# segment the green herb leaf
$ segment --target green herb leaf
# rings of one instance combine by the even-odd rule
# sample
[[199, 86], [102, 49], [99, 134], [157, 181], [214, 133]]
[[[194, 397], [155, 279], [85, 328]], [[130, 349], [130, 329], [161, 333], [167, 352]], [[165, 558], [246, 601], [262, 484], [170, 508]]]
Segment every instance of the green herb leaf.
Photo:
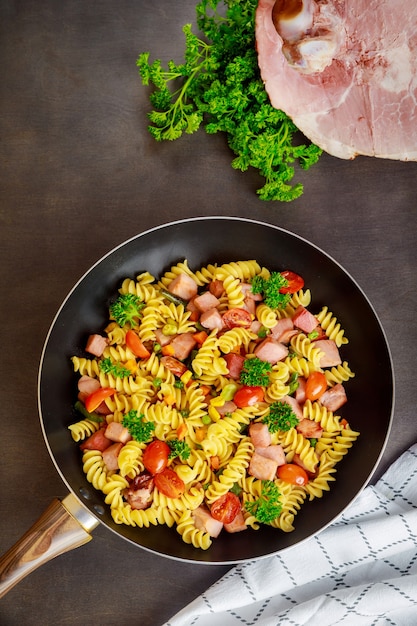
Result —
[[135, 294], [121, 294], [114, 303], [110, 307], [110, 316], [122, 327], [129, 322], [132, 325], [136, 324], [141, 316], [141, 311], [145, 305]]
[[172, 459], [179, 456], [181, 460], [184, 461], [189, 458], [190, 454], [191, 454], [191, 450], [188, 444], [184, 441], [178, 439], [174, 439], [167, 442], [168, 446], [170, 447], [171, 451], [168, 458]]
[[276, 401], [271, 404], [268, 412], [265, 416], [262, 421], [268, 425], [268, 429], [271, 433], [275, 433], [279, 431], [287, 431], [296, 426], [299, 421], [297, 417], [288, 403], [281, 401]]
[[113, 363], [109, 357], [101, 360], [99, 363], [100, 368], [103, 373], [112, 375], [118, 378], [125, 378], [131, 375], [132, 372], [127, 368], [123, 366], [119, 363]]
[[269, 383], [269, 372], [272, 371], [272, 366], [269, 362], [263, 361], [257, 357], [245, 359], [240, 375], [240, 382], [245, 385], [250, 386], [267, 386]]
[[256, 500], [252, 502], [246, 502], [245, 507], [248, 512], [255, 517], [259, 522], [267, 524], [272, 522], [275, 518], [279, 516], [282, 510], [282, 505], [280, 502], [280, 493], [276, 484], [272, 481], [267, 480], [262, 482], [262, 488], [260, 497]]
[[144, 415], [139, 413], [135, 410], [131, 410], [126, 414], [125, 414], [122, 420], [122, 425], [126, 427], [134, 440], [145, 443], [151, 440], [155, 429], [155, 423], [145, 421]]
[[263, 297], [266, 305], [273, 309], [282, 308], [286, 307], [291, 298], [291, 294], [284, 294], [280, 293], [280, 289], [288, 285], [288, 282], [282, 274], [278, 272], [272, 272], [269, 278], [266, 279], [259, 275], [254, 277], [251, 282], [251, 286], [253, 294], [261, 294]]

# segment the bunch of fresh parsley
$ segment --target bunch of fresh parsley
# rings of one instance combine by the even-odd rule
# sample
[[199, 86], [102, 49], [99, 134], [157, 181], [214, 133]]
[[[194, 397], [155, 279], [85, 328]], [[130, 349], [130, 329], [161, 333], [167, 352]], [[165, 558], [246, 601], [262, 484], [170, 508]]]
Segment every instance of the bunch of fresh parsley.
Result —
[[152, 125], [148, 128], [156, 141], [177, 139], [184, 133], [194, 133], [202, 125], [208, 134], [226, 132], [228, 144], [236, 156], [232, 162], [232, 167], [244, 171], [255, 167], [266, 181], [257, 192], [262, 200], [292, 201], [303, 193], [302, 183], [291, 184], [294, 174], [294, 162], [306, 170], [316, 162], [323, 151], [313, 144], [296, 144], [297, 128], [283, 112], [271, 107], [259, 70], [255, 43], [255, 14], [258, 0], [203, 0], [196, 5], [197, 25], [204, 38], [193, 34], [191, 24], [184, 25], [185, 43], [184, 63], [169, 62], [166, 70], [159, 59], [149, 63], [149, 52], [140, 53], [137, 64], [143, 84], [155, 86], [149, 100], [155, 109], [148, 114]]

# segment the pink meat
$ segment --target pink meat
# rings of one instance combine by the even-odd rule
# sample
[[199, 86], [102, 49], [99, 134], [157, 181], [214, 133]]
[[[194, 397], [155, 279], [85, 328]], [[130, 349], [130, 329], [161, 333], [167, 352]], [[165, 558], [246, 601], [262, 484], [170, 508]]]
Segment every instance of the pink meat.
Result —
[[323, 429], [320, 424], [311, 419], [304, 418], [296, 425], [296, 430], [306, 438], [314, 438], [316, 439], [322, 437]]
[[107, 338], [102, 336], [98, 334], [91, 334], [88, 338], [86, 345], [85, 350], [90, 353], [99, 358], [103, 353], [104, 350], [107, 346], [109, 342]]
[[194, 279], [185, 273], [180, 273], [174, 280], [170, 282], [167, 288], [169, 292], [184, 300], [189, 300], [197, 294], [198, 286]]
[[289, 404], [294, 413], [299, 420], [303, 419], [303, 411], [300, 404], [299, 403], [294, 397], [286, 395], [280, 400]]
[[247, 529], [247, 527], [243, 513], [240, 511], [236, 516], [233, 521], [227, 524], [224, 524], [224, 528], [227, 532], [232, 533], [239, 532]]
[[288, 335], [288, 332], [293, 332], [294, 326], [292, 319], [288, 317], [288, 318], [285, 317], [278, 320], [276, 324], [271, 330], [270, 337], [278, 341], [282, 341], [282, 337], [285, 336], [285, 339]]
[[208, 510], [205, 507], [201, 506], [192, 511], [192, 515], [196, 528], [203, 531], [208, 533], [212, 537], [217, 537], [220, 533], [223, 527], [223, 523], [213, 518]]
[[99, 380], [91, 377], [87, 375], [82, 375], [78, 381], [78, 390], [83, 394], [89, 395], [101, 387]]
[[254, 354], [260, 359], [269, 363], [274, 364], [283, 359], [288, 355], [288, 348], [283, 344], [267, 336], [254, 350]]
[[322, 339], [314, 342], [314, 347], [319, 349], [323, 354], [320, 359], [319, 363], [320, 367], [334, 367], [342, 363], [340, 355], [338, 348], [336, 344], [333, 340], [327, 339]]
[[194, 298], [193, 303], [200, 312], [205, 312], [209, 310], [217, 307], [220, 303], [217, 297], [213, 295], [210, 291], [207, 291]]
[[250, 424], [249, 429], [249, 435], [253, 444], [255, 448], [260, 447], [264, 448], [271, 444], [271, 436], [267, 424], [258, 422]]
[[114, 443], [106, 448], [102, 453], [103, 460], [106, 466], [109, 471], [115, 471], [119, 469], [118, 464], [118, 456], [124, 444], [122, 443]]
[[273, 480], [276, 476], [276, 472], [278, 464], [275, 460], [268, 458], [260, 454], [255, 450], [252, 456], [249, 466], [248, 471], [249, 475], [253, 476], [260, 480]]
[[332, 387], [322, 394], [319, 400], [319, 402], [329, 410], [333, 412], [337, 410], [347, 402], [347, 398], [345, 390], [342, 384], [339, 383]]
[[173, 356], [179, 360], [183, 360], [187, 358], [195, 346], [196, 342], [194, 338], [192, 333], [186, 332], [178, 335], [172, 340], [170, 345], [174, 348], [175, 351]]
[[107, 438], [114, 442], [128, 443], [126, 442], [132, 439], [132, 438], [127, 428], [122, 425], [121, 423], [117, 422], [112, 422], [108, 424], [104, 434]]
[[319, 323], [316, 317], [309, 312], [303, 305], [299, 305], [295, 311], [292, 320], [294, 326], [298, 328], [306, 334], [310, 333], [317, 327]]
[[277, 463], [278, 466], [282, 465], [286, 463], [286, 456], [284, 450], [281, 445], [277, 444], [273, 444], [266, 447], [256, 447], [255, 450], [260, 455], [273, 460]]
[[213, 330], [217, 329], [221, 330], [224, 326], [224, 323], [222, 317], [217, 309], [213, 308], [201, 314], [200, 322], [206, 329]]
[[284, 111], [308, 138], [334, 156], [349, 159], [359, 154], [401, 160], [417, 160], [417, 112], [415, 104], [417, 93], [417, 3], [400, 0], [304, 0], [300, 23], [292, 32], [288, 32], [289, 23], [282, 19], [282, 14], [274, 13], [277, 29], [273, 22], [273, 8], [276, 0], [259, 0], [256, 16], [256, 36], [259, 66], [266, 90], [273, 106]]

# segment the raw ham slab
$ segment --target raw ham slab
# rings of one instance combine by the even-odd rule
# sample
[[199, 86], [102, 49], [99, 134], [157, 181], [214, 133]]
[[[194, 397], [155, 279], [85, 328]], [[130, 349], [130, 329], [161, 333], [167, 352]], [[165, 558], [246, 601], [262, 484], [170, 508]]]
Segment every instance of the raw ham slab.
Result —
[[338, 48], [329, 63], [322, 71], [307, 73], [291, 66], [283, 52], [283, 40], [277, 31], [272, 20], [272, 11], [276, 0], [259, 0], [256, 16], [256, 40], [260, 72], [272, 105], [286, 113], [306, 137], [330, 154], [340, 158], [350, 159], [360, 154], [397, 160], [417, 160], [417, 2], [400, 0], [324, 0], [311, 3], [316, 14], [324, 15], [328, 9], [333, 17], [334, 40]]

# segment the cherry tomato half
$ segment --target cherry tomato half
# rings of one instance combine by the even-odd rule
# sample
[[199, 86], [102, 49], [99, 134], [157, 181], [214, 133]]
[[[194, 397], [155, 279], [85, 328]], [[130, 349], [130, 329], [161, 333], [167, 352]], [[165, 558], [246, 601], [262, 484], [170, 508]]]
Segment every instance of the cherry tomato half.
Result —
[[222, 316], [223, 321], [226, 327], [230, 329], [237, 327], [245, 328], [249, 328], [252, 323], [252, 318], [250, 314], [247, 310], [240, 308], [233, 308], [227, 310]]
[[155, 484], [160, 493], [164, 495], [169, 498], [177, 498], [184, 494], [185, 489], [185, 485], [183, 481], [174, 470], [167, 468], [162, 471], [156, 474], [154, 478]]
[[225, 524], [228, 524], [232, 522], [241, 510], [241, 504], [238, 496], [230, 492], [228, 492], [221, 496], [212, 504], [210, 512], [213, 518]]
[[233, 402], [235, 403], [238, 408], [243, 408], [248, 406], [252, 406], [264, 400], [264, 391], [262, 387], [258, 386], [243, 386], [236, 392], [233, 398]]
[[142, 358], [147, 358], [150, 356], [150, 352], [147, 349], [143, 344], [141, 340], [135, 331], [129, 330], [126, 334], [125, 341], [126, 339], [126, 344], [129, 348], [137, 357]]
[[284, 464], [279, 466], [277, 470], [277, 476], [285, 482], [296, 485], [305, 485], [308, 481], [308, 475], [306, 471], [301, 467], [292, 463]]
[[304, 284], [304, 279], [297, 274], [289, 270], [285, 270], [279, 273], [288, 281], [288, 285], [279, 289], [280, 293], [287, 294], [285, 293], [291, 294], [296, 292], [303, 288]]
[[156, 440], [147, 445], [143, 455], [143, 463], [146, 469], [152, 474], [157, 474], [165, 469], [168, 463], [168, 457], [171, 451], [169, 446], [164, 441]]
[[319, 399], [322, 394], [326, 391], [327, 387], [327, 379], [323, 372], [313, 371], [308, 377], [306, 382], [305, 391], [306, 398], [312, 401]]

